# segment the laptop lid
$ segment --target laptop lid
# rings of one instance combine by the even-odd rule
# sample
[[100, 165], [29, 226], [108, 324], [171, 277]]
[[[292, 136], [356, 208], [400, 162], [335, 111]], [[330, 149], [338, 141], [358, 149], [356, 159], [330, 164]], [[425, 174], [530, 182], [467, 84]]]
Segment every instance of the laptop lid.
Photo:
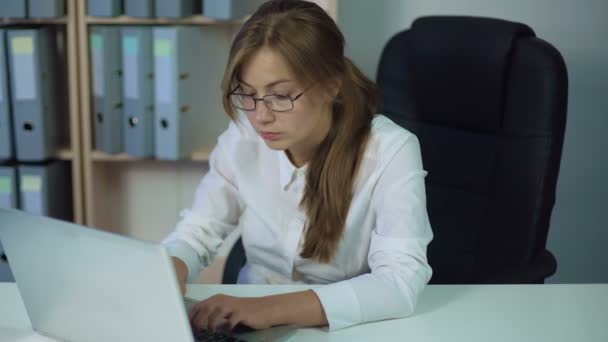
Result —
[[0, 209], [0, 237], [11, 266], [12, 271], [34, 330], [46, 335], [63, 340], [100, 342], [115, 341], [194, 341], [172, 264], [165, 250], [161, 245], [144, 242], [114, 234], [44, 217], [35, 216], [14, 210]]

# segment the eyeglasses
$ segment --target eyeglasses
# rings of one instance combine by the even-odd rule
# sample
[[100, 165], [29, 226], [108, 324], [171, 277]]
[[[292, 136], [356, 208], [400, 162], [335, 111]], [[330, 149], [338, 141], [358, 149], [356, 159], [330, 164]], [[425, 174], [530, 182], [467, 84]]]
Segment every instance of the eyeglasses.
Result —
[[312, 85], [293, 98], [289, 96], [274, 94], [266, 95], [260, 98], [256, 98], [252, 95], [235, 92], [240, 88], [237, 88], [230, 93], [229, 97], [232, 104], [235, 108], [247, 111], [255, 111], [257, 102], [262, 100], [267, 108], [274, 112], [284, 112], [292, 110], [294, 107], [294, 101], [298, 100], [302, 95], [312, 87]]

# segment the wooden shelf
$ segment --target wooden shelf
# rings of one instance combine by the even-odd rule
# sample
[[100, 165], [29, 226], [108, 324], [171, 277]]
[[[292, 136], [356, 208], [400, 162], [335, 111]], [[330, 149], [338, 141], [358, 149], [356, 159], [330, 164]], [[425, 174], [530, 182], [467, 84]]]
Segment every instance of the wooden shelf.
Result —
[[68, 160], [70, 161], [74, 159], [74, 154], [71, 148], [67, 147], [63, 147], [65, 148], [60, 148], [57, 152], [57, 158], [61, 160]]
[[[100, 151], [94, 150], [91, 154], [92, 160], [98, 162], [129, 162], [142, 161], [165, 162], [175, 162], [177, 161], [171, 160], [167, 160], [148, 158], [140, 158], [134, 157], [125, 153], [115, 154], [110, 154]], [[212, 146], [204, 146], [193, 152], [189, 159], [178, 160], [177, 162], [181, 161], [207, 162], [212, 151], [215, 146], [211, 145]]]
[[7, 25], [50, 25], [48, 24], [60, 25], [67, 24], [68, 21], [66, 17], [52, 18], [8, 18], [4, 17], [0, 19], [0, 25], [4, 26]]
[[244, 23], [247, 17], [234, 20], [220, 20], [207, 17], [201, 15], [197, 15], [181, 18], [141, 18], [122, 15], [115, 17], [95, 17], [87, 16], [85, 20], [87, 24], [112, 25], [214, 25], [218, 24], [227, 25], [239, 25]]

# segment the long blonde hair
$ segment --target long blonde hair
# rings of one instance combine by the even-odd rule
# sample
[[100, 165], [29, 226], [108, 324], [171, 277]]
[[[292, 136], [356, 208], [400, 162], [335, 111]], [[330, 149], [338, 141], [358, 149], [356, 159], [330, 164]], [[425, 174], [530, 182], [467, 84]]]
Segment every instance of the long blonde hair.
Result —
[[268, 47], [282, 56], [300, 81], [306, 84], [318, 83], [324, 86], [330, 80], [339, 80], [340, 88], [332, 107], [332, 124], [329, 132], [308, 163], [305, 190], [299, 206], [307, 213], [306, 233], [301, 256], [325, 263], [330, 262], [334, 257], [345, 229], [345, 223], [352, 198], [355, 181], [370, 133], [372, 120], [377, 108], [377, 92], [375, 84], [364, 75], [344, 54], [344, 37], [331, 17], [319, 6], [308, 1], [288, 0], [272, 0], [263, 4], [241, 28], [232, 45], [222, 87], [224, 109], [234, 121], [237, 114], [229, 99], [230, 92], [237, 87], [242, 65], [262, 47]]

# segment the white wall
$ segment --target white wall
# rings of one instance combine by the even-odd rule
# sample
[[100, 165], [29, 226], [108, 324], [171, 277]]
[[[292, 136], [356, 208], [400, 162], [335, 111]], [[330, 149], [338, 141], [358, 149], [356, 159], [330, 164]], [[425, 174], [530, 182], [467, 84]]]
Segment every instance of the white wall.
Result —
[[346, 37], [348, 46], [347, 52], [369, 77], [375, 79], [377, 65], [382, 47], [393, 34], [410, 26], [413, 20], [419, 16], [441, 14], [487, 16], [522, 22], [532, 27], [539, 37], [550, 42], [560, 50], [566, 61], [570, 78], [568, 121], [557, 193], [557, 201], [553, 213], [548, 246], [558, 259], [558, 272], [548, 281], [561, 283], [608, 282], [608, 151], [608, 91], [608, 0], [509, 0], [454, 0], [450, 1], [432, 0], [342, 0], [340, 4], [338, 22]]

